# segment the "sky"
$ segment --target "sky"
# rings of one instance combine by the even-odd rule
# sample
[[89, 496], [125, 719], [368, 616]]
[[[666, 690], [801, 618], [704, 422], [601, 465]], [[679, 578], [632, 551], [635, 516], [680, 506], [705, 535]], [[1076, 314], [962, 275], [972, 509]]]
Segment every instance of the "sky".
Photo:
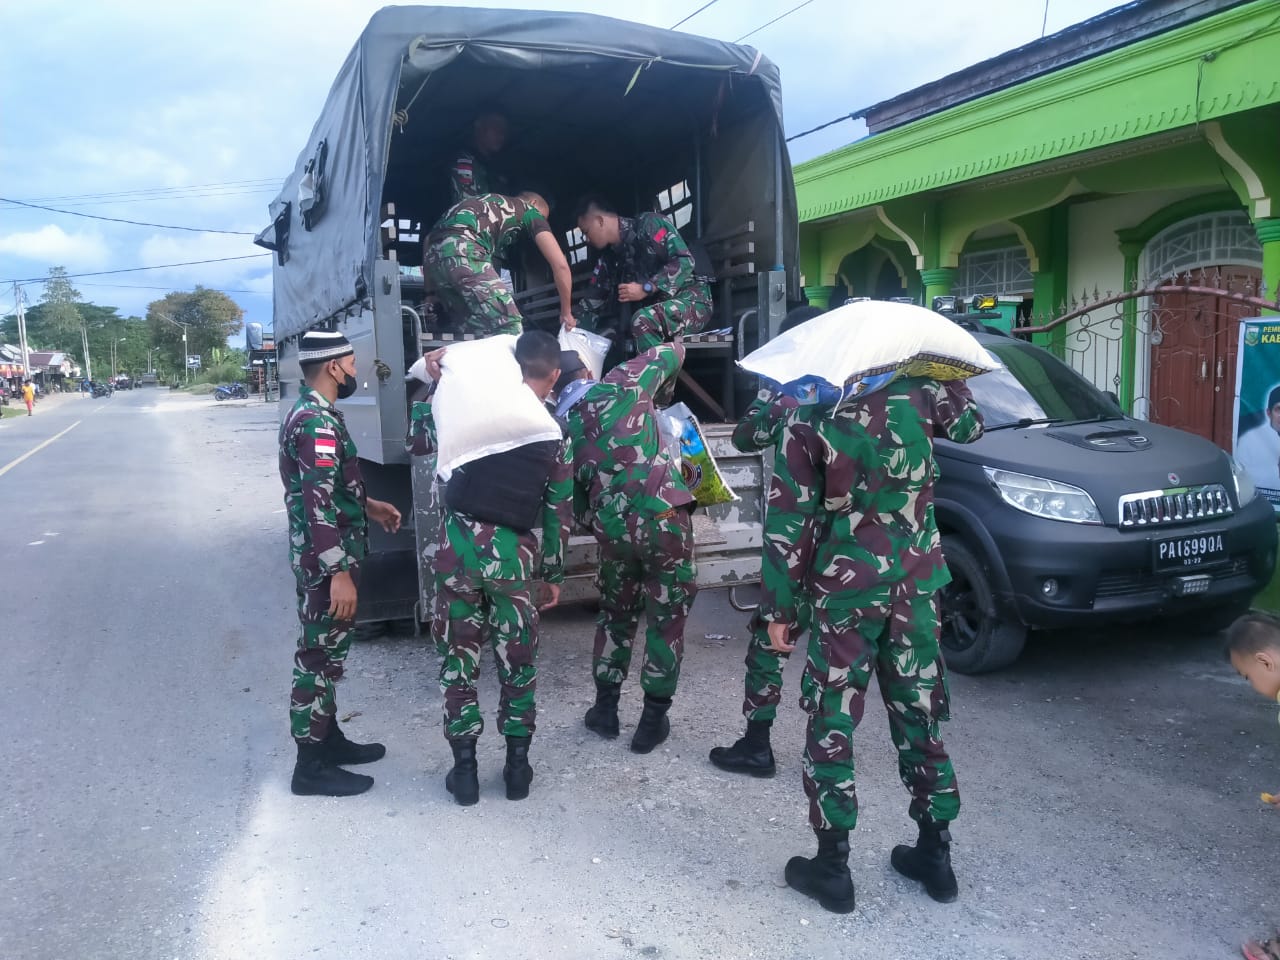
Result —
[[[268, 223], [267, 205], [293, 166], [342, 62], [379, 3], [362, 0], [186, 0], [119, 0], [102, 4], [35, 2], [0, 4], [0, 35], [7, 39], [0, 61], [0, 197], [94, 215], [225, 231], [229, 234], [185, 232], [101, 221], [0, 203], [0, 316], [13, 313], [13, 280], [45, 277], [52, 265], [76, 274], [262, 254], [250, 237]], [[1047, 0], [909, 0], [812, 0], [788, 14], [801, 0], [717, 0], [678, 29], [731, 42], [785, 14], [744, 41], [766, 54], [781, 70], [788, 136], [875, 103], [1118, 6], [1118, 0]], [[84, 299], [141, 317], [150, 301], [199, 284], [224, 290], [244, 308], [245, 318], [271, 328], [271, 274], [269, 254], [248, 259], [75, 279]], [[668, 28], [699, 9], [707, 0], [532, 0], [446, 5], [587, 11]], [[803, 161], [865, 136], [864, 124], [847, 120], [789, 144], [793, 162]], [[43, 287], [39, 282], [24, 284], [28, 304], [38, 303]]]

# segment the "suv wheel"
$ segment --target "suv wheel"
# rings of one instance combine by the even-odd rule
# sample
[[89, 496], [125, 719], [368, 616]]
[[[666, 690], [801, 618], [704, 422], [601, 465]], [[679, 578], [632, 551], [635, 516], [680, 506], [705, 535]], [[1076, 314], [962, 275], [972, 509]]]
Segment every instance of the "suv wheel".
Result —
[[941, 644], [946, 666], [960, 674], [973, 674], [993, 671], [1010, 665], [1019, 657], [1025, 643], [1028, 628], [1023, 624], [1002, 619], [998, 613], [984, 564], [967, 546], [950, 537], [943, 539], [943, 553], [953, 581], [941, 590]]

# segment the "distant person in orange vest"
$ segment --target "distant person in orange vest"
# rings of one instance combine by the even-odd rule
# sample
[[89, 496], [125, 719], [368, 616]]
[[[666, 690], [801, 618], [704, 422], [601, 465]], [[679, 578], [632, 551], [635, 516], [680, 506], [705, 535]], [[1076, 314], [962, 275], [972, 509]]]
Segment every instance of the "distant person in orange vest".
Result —
[[34, 397], [35, 395], [34, 388], [30, 380], [24, 382], [22, 389], [22, 395], [30, 417], [33, 412]]

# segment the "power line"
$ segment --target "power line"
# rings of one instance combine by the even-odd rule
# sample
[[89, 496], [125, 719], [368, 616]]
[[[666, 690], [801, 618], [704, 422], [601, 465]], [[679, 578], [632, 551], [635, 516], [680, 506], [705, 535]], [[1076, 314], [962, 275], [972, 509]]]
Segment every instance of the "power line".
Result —
[[[236, 261], [271, 256], [271, 253], [263, 253], [185, 262], [110, 270], [105, 271], [70, 274], [64, 274], [65, 279], [110, 275], [187, 266]], [[17, 283], [42, 283], [49, 279], [47, 276], [29, 278], [2, 280], [0, 284]]]
[[820, 131], [841, 122], [848, 120], [855, 120], [864, 117], [867, 111], [863, 110], [854, 112], [839, 116], [817, 126], [786, 138], [786, 142], [790, 142]]
[[776, 23], [795, 12], [813, 2], [813, 0], [802, 0], [804, 1], [788, 10], [782, 14], [736, 39], [733, 43], [739, 43], [751, 36]]
[[130, 190], [109, 192], [97, 192], [75, 195], [63, 195], [29, 198], [27, 202], [33, 203], [116, 198], [133, 196], [143, 194], [170, 194], [215, 188], [257, 186], [265, 187], [279, 184], [282, 180], [278, 177], [247, 180], [229, 181], [173, 187], [162, 187], [140, 188]]
[[[77, 286], [89, 288], [101, 288], [172, 291], [172, 286], [141, 285], [133, 284], [118, 284], [98, 282], [82, 283]], [[261, 295], [262, 291], [243, 289], [223, 288], [218, 289], [226, 293], [257, 294]]]
[[210, 229], [136, 221], [73, 211], [62, 209], [0, 197], [0, 201], [7, 202], [25, 208], [42, 210], [54, 213], [103, 221], [155, 228], [206, 234], [214, 234], [244, 236], [254, 236], [255, 234], [251, 232]]
[[711, 0], [694, 11], [673, 25], [669, 29], [674, 30], [715, 4], [719, 0]]
[[[162, 201], [183, 201], [195, 199], [270, 195], [278, 192], [278, 187], [264, 187], [254, 189], [209, 191], [199, 193], [145, 196], [131, 198], [76, 201], [63, 203], [62, 207], [111, 207], [127, 204]], [[13, 209], [10, 205], [0, 203], [0, 209]]]

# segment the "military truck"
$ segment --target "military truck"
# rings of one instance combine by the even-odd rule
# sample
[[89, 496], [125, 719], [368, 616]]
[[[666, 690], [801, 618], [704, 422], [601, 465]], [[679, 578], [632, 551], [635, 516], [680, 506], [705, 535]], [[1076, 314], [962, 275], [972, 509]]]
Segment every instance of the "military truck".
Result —
[[[756, 388], [734, 362], [778, 330], [789, 308], [799, 302], [796, 201], [784, 135], [778, 70], [761, 53], [745, 47], [594, 15], [420, 6], [386, 8], [375, 14], [344, 62], [298, 161], [270, 208], [271, 222], [256, 241], [274, 252], [274, 325], [279, 351], [280, 410], [285, 413], [298, 397], [298, 336], [310, 329], [340, 329], [355, 346], [360, 388], [340, 407], [356, 443], [370, 495], [394, 502], [411, 521], [394, 537], [373, 529], [357, 619], [362, 622], [430, 617], [430, 564], [438, 523], [434, 463], [427, 457], [412, 463], [403, 446], [411, 394], [404, 372], [428, 348], [462, 339], [435, 309], [421, 273], [423, 236], [448, 205], [448, 175], [477, 115], [496, 106], [509, 118], [509, 140], [499, 162], [512, 191], [534, 187], [554, 203], [550, 219], [575, 272], [575, 297], [584, 287], [595, 259], [571, 218], [575, 200], [587, 192], [605, 195], [626, 214], [653, 208], [671, 216], [708, 271], [716, 308], [707, 332], [686, 339], [689, 359], [676, 392], [702, 419], [710, 448], [741, 500], [694, 516], [701, 584], [733, 587], [757, 580], [767, 462], [735, 452], [728, 440], [733, 421]], [[517, 250], [505, 263], [527, 328], [557, 329], [556, 296], [545, 264], [531, 247]], [[577, 534], [571, 542], [565, 600], [590, 595], [596, 566], [595, 541]]]

